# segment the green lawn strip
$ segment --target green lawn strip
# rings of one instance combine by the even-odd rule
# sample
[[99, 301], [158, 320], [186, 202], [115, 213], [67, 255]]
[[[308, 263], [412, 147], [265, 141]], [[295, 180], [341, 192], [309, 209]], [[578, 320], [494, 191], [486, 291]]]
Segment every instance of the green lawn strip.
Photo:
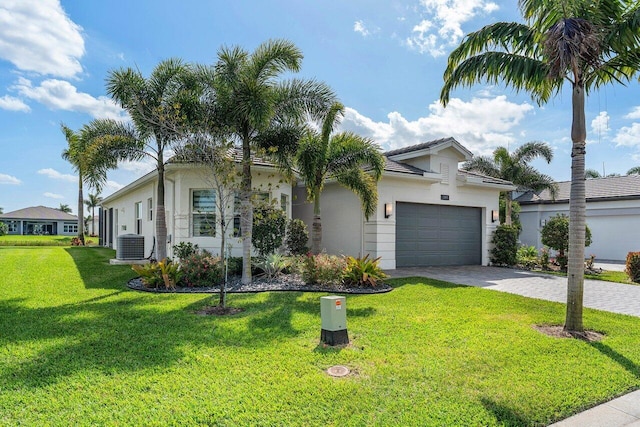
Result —
[[[532, 328], [534, 324], [559, 324], [564, 317], [563, 305], [422, 278], [392, 279], [395, 290], [387, 294], [347, 296], [348, 327], [352, 345], [342, 349], [320, 347], [319, 297], [327, 294], [292, 292], [229, 295], [229, 305], [246, 308], [242, 314], [226, 317], [198, 316], [193, 312], [212, 300], [204, 295], [140, 293], [128, 290], [123, 284], [135, 274], [128, 267], [107, 265], [114, 252], [101, 248], [0, 248], [0, 325], [0, 424], [7, 425], [428, 425], [544, 425], [640, 386], [640, 323], [637, 318], [586, 309], [585, 326], [607, 334], [603, 341], [595, 344], [547, 337]], [[335, 364], [347, 365], [353, 373], [345, 378], [329, 378], [323, 371]]]
[[[73, 236], [51, 235], [4, 235], [0, 237], [0, 246], [70, 246]], [[95, 245], [98, 241], [98, 237], [85, 236], [85, 241], [87, 245]]]
[[[585, 279], [594, 280], [598, 280], [607, 281], [626, 284], [638, 285], [638, 283], [631, 282], [628, 276], [625, 272], [617, 271], [609, 271], [605, 270], [598, 274], [585, 274]], [[567, 273], [563, 272], [540, 270], [532, 270], [533, 272], [561, 276], [566, 277]]]

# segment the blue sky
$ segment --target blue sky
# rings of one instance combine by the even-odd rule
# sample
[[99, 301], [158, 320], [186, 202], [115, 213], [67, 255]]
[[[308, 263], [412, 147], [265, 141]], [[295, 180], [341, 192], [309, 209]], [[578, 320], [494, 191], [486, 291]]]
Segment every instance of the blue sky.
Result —
[[[136, 66], [145, 76], [163, 59], [177, 56], [190, 63], [214, 64], [219, 46], [239, 45], [250, 51], [269, 38], [287, 38], [296, 44], [306, 56], [299, 77], [314, 78], [330, 84], [347, 108], [342, 127], [373, 138], [384, 150], [452, 136], [476, 154], [490, 154], [497, 145], [512, 148], [531, 140], [546, 141], [556, 149], [552, 164], [535, 163], [539, 169], [560, 181], [570, 179], [570, 92], [566, 91], [543, 107], [536, 106], [526, 94], [516, 94], [506, 87], [480, 86], [456, 90], [446, 110], [438, 102], [447, 55], [460, 41], [463, 35], [491, 22], [520, 20], [514, 1], [465, 0], [435, 0], [374, 2], [363, 0], [336, 1], [260, 0], [209, 1], [201, 0], [167, 1], [163, 0], [1, 0], [0, 7], [0, 205], [5, 212], [37, 205], [57, 207], [62, 203], [75, 208], [77, 201], [77, 180], [70, 165], [60, 158], [66, 142], [60, 130], [61, 121], [75, 130], [94, 118], [127, 118], [105, 94], [104, 82], [109, 70]], [[631, 167], [640, 165], [640, 84], [635, 80], [627, 86], [609, 86], [591, 94], [587, 103], [588, 142], [586, 167], [624, 174]], [[151, 169], [146, 163], [127, 163], [111, 173], [103, 195], [107, 195]]]

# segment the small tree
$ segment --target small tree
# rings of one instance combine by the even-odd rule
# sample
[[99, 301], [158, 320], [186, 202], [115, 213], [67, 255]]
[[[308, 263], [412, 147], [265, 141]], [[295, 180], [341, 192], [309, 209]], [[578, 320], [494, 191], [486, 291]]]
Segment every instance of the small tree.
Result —
[[2, 222], [0, 222], [0, 236], [2, 236], [8, 234], [8, 225]]
[[59, 208], [57, 209], [59, 210], [66, 213], [71, 213], [72, 211], [72, 209], [68, 206], [70, 205], [64, 204], [60, 204]]
[[[560, 265], [561, 269], [565, 270], [567, 265], [567, 257], [566, 252], [568, 251], [569, 243], [569, 218], [563, 214], [557, 214], [557, 215], [548, 220], [541, 231], [542, 243], [558, 252], [556, 260]], [[592, 242], [590, 229], [587, 225], [585, 228], [585, 247], [590, 246], [591, 242]]]
[[308, 252], [309, 249], [307, 245], [308, 244], [309, 236], [308, 230], [306, 224], [301, 220], [296, 218], [290, 220], [287, 226], [287, 231], [285, 239], [285, 245], [288, 252], [292, 255], [302, 255]]
[[261, 256], [265, 256], [276, 252], [282, 245], [286, 229], [286, 215], [284, 211], [271, 205], [266, 204], [262, 204], [254, 207], [254, 216], [252, 236], [252, 243], [254, 247]]

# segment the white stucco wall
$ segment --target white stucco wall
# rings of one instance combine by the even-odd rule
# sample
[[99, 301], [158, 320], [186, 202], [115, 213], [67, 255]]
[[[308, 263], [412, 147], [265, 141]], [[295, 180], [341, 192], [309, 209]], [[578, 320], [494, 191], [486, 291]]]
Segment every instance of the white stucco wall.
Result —
[[[640, 200], [621, 200], [617, 201], [587, 202], [586, 221], [592, 233], [592, 245], [585, 249], [585, 256], [593, 254], [597, 259], [625, 261], [628, 251], [640, 251]], [[568, 203], [557, 204], [541, 204], [523, 205], [521, 210], [520, 217], [523, 229], [520, 238], [521, 243], [528, 246], [534, 246], [539, 249], [543, 247], [540, 233], [545, 220], [559, 213], [569, 214], [569, 207]]]
[[[206, 169], [181, 165], [168, 168], [165, 174], [165, 205], [168, 237], [167, 254], [173, 258], [173, 246], [180, 242], [190, 242], [215, 254], [220, 253], [221, 240], [219, 224], [214, 237], [194, 237], [192, 233], [191, 198], [192, 190], [214, 188], [214, 183], [206, 173]], [[117, 236], [121, 234], [135, 233], [135, 203], [142, 201], [143, 212], [142, 233], [145, 237], [145, 257], [151, 252], [155, 231], [156, 187], [157, 178], [154, 177], [146, 183], [121, 190], [108, 198], [103, 205], [105, 209], [114, 208], [114, 220], [111, 226], [114, 231], [112, 248], [116, 247]], [[281, 194], [287, 194], [289, 201], [287, 217], [291, 218], [291, 208], [292, 192], [291, 188], [274, 169], [254, 166], [252, 170], [253, 174], [252, 183], [254, 190], [260, 192], [269, 192], [271, 199], [276, 199], [279, 207]], [[232, 245], [231, 256], [238, 256], [242, 254], [241, 239], [233, 236], [233, 198], [230, 198], [227, 221], [231, 223], [228, 228], [227, 241]], [[153, 222], [148, 220], [147, 209], [147, 201], [150, 196], [153, 200], [154, 210]]]
[[[488, 252], [491, 236], [497, 224], [491, 223], [490, 210], [498, 210], [499, 189], [491, 188], [462, 182], [457, 179], [458, 164], [455, 156], [433, 156], [430, 161], [431, 170], [441, 174], [441, 182], [432, 182], [424, 177], [405, 174], [386, 173], [378, 184], [378, 207], [373, 217], [366, 221], [363, 216], [359, 199], [355, 194], [334, 183], [327, 184], [321, 198], [321, 203], [323, 230], [323, 247], [331, 254], [365, 255], [369, 253], [371, 257], [381, 257], [381, 266], [385, 269], [396, 269], [395, 252], [395, 206], [397, 202], [406, 202], [460, 206], [477, 207], [482, 209], [482, 264], [486, 266], [489, 262]], [[310, 228], [312, 211], [308, 205], [294, 210], [294, 216], [303, 219]], [[385, 219], [384, 210], [385, 202], [393, 205], [394, 214]], [[448, 196], [448, 200], [441, 200], [443, 195]]]

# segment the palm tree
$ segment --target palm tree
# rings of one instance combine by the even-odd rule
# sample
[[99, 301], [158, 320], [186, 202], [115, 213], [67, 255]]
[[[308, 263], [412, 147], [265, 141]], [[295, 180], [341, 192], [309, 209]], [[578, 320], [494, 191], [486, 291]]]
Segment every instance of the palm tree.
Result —
[[243, 252], [243, 266], [242, 283], [251, 283], [251, 240], [253, 219], [251, 162], [253, 154], [258, 151], [272, 159], [286, 171], [291, 172], [291, 163], [299, 140], [303, 133], [303, 122], [309, 116], [318, 120], [334, 101], [335, 96], [327, 86], [312, 80], [279, 80], [284, 73], [299, 71], [303, 55], [295, 45], [285, 40], [272, 40], [259, 45], [251, 54], [239, 47], [221, 48], [218, 53], [218, 60], [211, 72], [211, 113], [215, 116], [221, 130], [242, 147], [242, 167], [240, 188], [241, 210], [241, 232]]
[[632, 168], [627, 171], [626, 175], [640, 175], [640, 166], [637, 166]]
[[[499, 147], [493, 151], [493, 157], [483, 156], [475, 157], [463, 165], [462, 169], [476, 171], [486, 175], [510, 181], [517, 186], [537, 192], [548, 189], [554, 197], [558, 188], [553, 179], [549, 176], [541, 173], [528, 164], [536, 158], [542, 158], [549, 164], [553, 157], [553, 152], [550, 146], [543, 142], [529, 142], [524, 144], [511, 154], [506, 147]], [[511, 226], [512, 196], [511, 191], [506, 191], [505, 196], [505, 223]]]
[[102, 141], [114, 158], [134, 160], [138, 160], [146, 156], [154, 160], [158, 177], [155, 217], [155, 224], [157, 244], [157, 259], [164, 259], [167, 255], [167, 231], [165, 205], [165, 153], [172, 143], [181, 138], [189, 103], [193, 101], [192, 97], [194, 93], [188, 79], [191, 75], [189, 66], [176, 59], [168, 59], [159, 63], [146, 80], [139, 71], [129, 68], [111, 71], [107, 78], [107, 93], [129, 113], [133, 122], [133, 128], [117, 122], [106, 120], [93, 123], [97, 131], [107, 135], [110, 131], [123, 138], [102, 137]]
[[[102, 155], [98, 148], [97, 140], [92, 135], [87, 126], [83, 126], [80, 132], [75, 132], [62, 123], [61, 126], [62, 131], [68, 143], [68, 147], [62, 152], [62, 158], [70, 162], [73, 168], [78, 175], [78, 237], [82, 245], [84, 245], [84, 237], [83, 184], [87, 184], [98, 192], [101, 190], [102, 186], [106, 181], [108, 170], [116, 167], [116, 161]], [[59, 209], [69, 213], [72, 210], [66, 205], [61, 205]], [[63, 209], [64, 206], [68, 211]]]
[[617, 177], [622, 176], [618, 173], [612, 173], [605, 175], [601, 174], [601, 173], [594, 169], [586, 169], [585, 172], [585, 178], [588, 179], [592, 179], [608, 177]]
[[71, 213], [72, 211], [72, 209], [68, 206], [70, 205], [64, 204], [60, 204], [59, 208], [57, 209], [59, 210], [66, 213]]
[[91, 209], [91, 223], [92, 227], [91, 234], [95, 237], [95, 223], [93, 220], [95, 217], [95, 207], [99, 206], [102, 200], [102, 198], [97, 194], [92, 194], [90, 193], [87, 200], [84, 201], [84, 203], [88, 209]]
[[[312, 252], [318, 254], [321, 250], [322, 228], [321, 224], [320, 197], [326, 180], [333, 178], [341, 185], [351, 190], [358, 195], [361, 201], [364, 213], [367, 219], [374, 214], [378, 202], [376, 181], [380, 180], [385, 164], [384, 157], [380, 154], [378, 146], [371, 140], [349, 132], [332, 133], [334, 129], [339, 123], [344, 113], [344, 106], [336, 101], [332, 106], [322, 123], [321, 131], [309, 130], [302, 139], [296, 160], [297, 165], [307, 190], [307, 200], [314, 203], [314, 214], [312, 228]], [[365, 172], [364, 167], [369, 168], [371, 173]]]
[[595, 2], [591, 0], [519, 0], [519, 7], [527, 23], [497, 22], [467, 35], [460, 45], [449, 56], [440, 98], [444, 105], [448, 103], [452, 89], [461, 86], [470, 86], [480, 82], [503, 83], [516, 89], [529, 92], [540, 105], [559, 93], [567, 81], [572, 87], [572, 145], [569, 249], [567, 306], [564, 330], [581, 334], [584, 330], [582, 318], [584, 277], [585, 219], [585, 157], [586, 149], [585, 92], [610, 83], [625, 83], [635, 76], [640, 68], [640, 40], [638, 33], [640, 18], [640, 7], [636, 0], [603, 0]]

